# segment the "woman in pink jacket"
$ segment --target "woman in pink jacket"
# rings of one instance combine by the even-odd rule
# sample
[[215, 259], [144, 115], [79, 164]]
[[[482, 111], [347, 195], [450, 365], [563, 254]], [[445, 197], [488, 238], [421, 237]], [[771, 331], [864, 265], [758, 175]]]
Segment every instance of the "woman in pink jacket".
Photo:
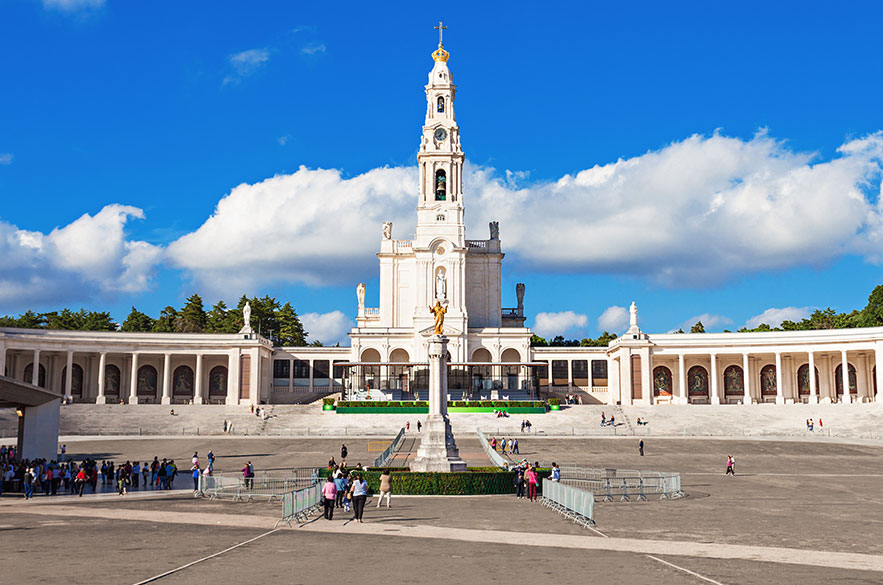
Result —
[[323, 502], [324, 508], [324, 517], [328, 520], [332, 520], [337, 492], [337, 488], [332, 477], [329, 475], [322, 489]]
[[531, 501], [537, 501], [537, 491], [538, 475], [534, 467], [529, 466], [525, 474], [527, 480], [528, 486], [528, 499]]

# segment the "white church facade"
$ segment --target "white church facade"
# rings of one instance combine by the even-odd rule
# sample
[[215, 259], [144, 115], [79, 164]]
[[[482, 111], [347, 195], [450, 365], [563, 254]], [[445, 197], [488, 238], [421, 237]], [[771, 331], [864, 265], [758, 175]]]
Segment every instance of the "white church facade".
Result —
[[579, 392], [591, 402], [607, 404], [716, 404], [862, 402], [883, 400], [883, 328], [782, 332], [707, 334], [647, 334], [640, 330], [633, 303], [629, 330], [607, 347], [530, 347], [531, 331], [524, 326], [524, 285], [515, 287], [516, 307], [502, 307], [502, 264], [504, 256], [498, 223], [489, 220], [488, 239], [467, 239], [464, 217], [468, 193], [463, 193], [463, 152], [454, 107], [456, 91], [448, 64], [449, 55], [440, 42], [425, 90], [427, 106], [418, 155], [419, 179], [416, 232], [413, 239], [395, 239], [392, 223], [382, 224], [379, 251], [379, 308], [365, 307], [366, 285], [357, 285], [357, 326], [350, 331], [351, 347], [277, 347], [248, 329], [234, 335], [61, 331], [0, 328], [0, 371], [6, 376], [48, 388], [74, 401], [176, 404], [181, 402], [243, 404], [296, 402], [339, 391], [354, 399], [417, 399], [427, 360], [427, 342], [434, 320], [428, 308], [438, 302], [446, 309], [444, 326], [453, 370], [449, 391], [451, 398], [527, 399], [546, 395]]

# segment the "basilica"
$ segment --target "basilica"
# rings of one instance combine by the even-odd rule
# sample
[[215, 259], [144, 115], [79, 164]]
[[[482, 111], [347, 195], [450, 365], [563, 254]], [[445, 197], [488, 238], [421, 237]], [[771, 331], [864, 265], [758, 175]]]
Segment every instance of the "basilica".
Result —
[[437, 304], [444, 309], [444, 333], [449, 339], [449, 397], [454, 400], [490, 399], [521, 400], [576, 393], [585, 403], [618, 404], [665, 404], [844, 403], [876, 401], [883, 384], [883, 328], [782, 332], [703, 334], [650, 334], [641, 330], [633, 302], [629, 328], [607, 347], [530, 347], [531, 332], [524, 324], [525, 285], [516, 285], [514, 307], [502, 307], [501, 273], [504, 256], [500, 226], [489, 217], [487, 238], [467, 239], [464, 214], [469, 195], [463, 191], [464, 154], [455, 113], [456, 88], [448, 63], [450, 56], [440, 39], [425, 88], [426, 108], [418, 155], [417, 227], [414, 239], [396, 239], [391, 222], [379, 226], [379, 307], [365, 307], [366, 285], [356, 285], [356, 327], [350, 331], [351, 347], [276, 347], [246, 326], [239, 334], [201, 334], [94, 332], [0, 328], [0, 371], [8, 377], [46, 388], [73, 402], [257, 404], [309, 402], [336, 392], [352, 400], [394, 400], [426, 398], [427, 340], [433, 333], [434, 317], [429, 308]]

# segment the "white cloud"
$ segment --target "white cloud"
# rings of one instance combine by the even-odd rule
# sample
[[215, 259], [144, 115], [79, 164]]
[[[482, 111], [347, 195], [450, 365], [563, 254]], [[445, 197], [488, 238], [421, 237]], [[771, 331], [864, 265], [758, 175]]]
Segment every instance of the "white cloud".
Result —
[[0, 165], [9, 165], [11, 164], [14, 157], [14, 155], [10, 153], [0, 153]]
[[598, 318], [598, 330], [619, 333], [627, 328], [629, 320], [628, 310], [624, 307], [614, 305], [607, 308]]
[[682, 322], [678, 327], [688, 333], [692, 326], [701, 321], [705, 330], [710, 331], [717, 329], [723, 329], [725, 326], [733, 324], [733, 320], [723, 315], [704, 313], [703, 314], [694, 316]]
[[291, 137], [288, 135], [283, 135], [285, 136], [281, 136], [276, 139], [277, 143], [281, 146], [285, 146]]
[[322, 43], [313, 42], [308, 44], [301, 49], [301, 53], [308, 55], [313, 55], [326, 52], [326, 46]]
[[105, 5], [105, 0], [43, 0], [43, 7], [49, 9], [54, 9], [69, 12], [74, 12], [82, 10], [91, 10], [100, 8]]
[[269, 61], [270, 53], [269, 49], [263, 48], [259, 49], [250, 49], [229, 56], [229, 63], [233, 68], [235, 73], [224, 77], [224, 84], [237, 83], [243, 78], [253, 74], [267, 62]]
[[94, 216], [86, 214], [65, 226], [55, 228], [49, 233], [23, 230], [0, 220], [0, 255], [4, 260], [4, 269], [0, 274], [0, 304], [11, 309], [46, 302], [89, 300], [96, 294], [129, 293], [142, 291], [148, 288], [151, 275], [162, 255], [162, 249], [146, 242], [127, 239], [124, 228], [130, 218], [143, 218], [142, 210], [134, 207], [115, 204], [105, 207]]
[[307, 313], [300, 316], [300, 319], [305, 329], [308, 333], [308, 341], [312, 342], [316, 340], [321, 341], [325, 346], [332, 345], [338, 342], [348, 343], [349, 338], [347, 334], [351, 328], [355, 326], [355, 323], [341, 311], [337, 310], [331, 312], [322, 314], [316, 313]]
[[582, 314], [578, 314], [572, 311], [565, 311], [561, 312], [541, 312], [536, 315], [534, 328], [532, 328], [537, 335], [544, 336], [548, 336], [565, 335], [570, 329], [586, 327], [588, 321], [587, 315]]
[[750, 329], [756, 328], [761, 324], [766, 324], [774, 328], [780, 326], [783, 321], [788, 320], [796, 322], [808, 317], [812, 311], [812, 307], [786, 307], [782, 308], [769, 308], [761, 313], [750, 318], [746, 321], [745, 326]]

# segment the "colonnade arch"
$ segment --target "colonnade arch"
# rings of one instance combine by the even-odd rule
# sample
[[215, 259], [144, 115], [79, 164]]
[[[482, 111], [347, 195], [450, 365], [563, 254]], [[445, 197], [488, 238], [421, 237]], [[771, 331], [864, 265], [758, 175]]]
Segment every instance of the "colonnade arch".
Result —
[[[45, 368], [43, 364], [39, 364], [38, 376], [38, 380], [37, 384], [39, 387], [46, 388], [46, 372]], [[30, 383], [33, 379], [33, 370], [34, 364], [32, 362], [25, 366], [23, 376], [25, 383]]]
[[[810, 387], [809, 374], [809, 363], [804, 363], [797, 369], [797, 384], [798, 396], [808, 396], [812, 394]], [[815, 372], [815, 393], [817, 397], [820, 392], [820, 378], [821, 378], [818, 367], [814, 367]]]
[[63, 366], [61, 374], [62, 386], [63, 394], [76, 398], [82, 398], [83, 392], [83, 386], [84, 374], [83, 369], [79, 364], [73, 363], [71, 370], [71, 386], [70, 391], [68, 391], [67, 384], [67, 366]]
[[148, 398], [155, 401], [158, 396], [158, 376], [156, 368], [151, 365], [144, 365], [138, 368], [137, 379], [137, 386], [136, 395], [139, 400]]
[[708, 399], [709, 395], [709, 380], [707, 371], [703, 366], [697, 365], [693, 365], [689, 370], [687, 374], [687, 380], [688, 394], [690, 401], [697, 399]]
[[725, 368], [723, 376], [724, 384], [724, 396], [740, 398], [744, 397], [744, 372], [742, 367], [737, 365], [731, 365]]
[[667, 366], [655, 366], [653, 373], [653, 397], [671, 397], [673, 392], [672, 381], [672, 372]]
[[[852, 363], [848, 363], [848, 376], [849, 392], [853, 397], [857, 397], [857, 373], [856, 369]], [[844, 394], [842, 371], [842, 364], [838, 364], [835, 369], [835, 381], [836, 395], [839, 397]]]
[[228, 370], [226, 366], [219, 365], [212, 368], [209, 374], [209, 399], [225, 399], [227, 392], [228, 374]]
[[173, 379], [172, 396], [176, 399], [189, 399], [194, 397], [194, 378], [193, 369], [186, 365], [180, 365], [174, 370]]

